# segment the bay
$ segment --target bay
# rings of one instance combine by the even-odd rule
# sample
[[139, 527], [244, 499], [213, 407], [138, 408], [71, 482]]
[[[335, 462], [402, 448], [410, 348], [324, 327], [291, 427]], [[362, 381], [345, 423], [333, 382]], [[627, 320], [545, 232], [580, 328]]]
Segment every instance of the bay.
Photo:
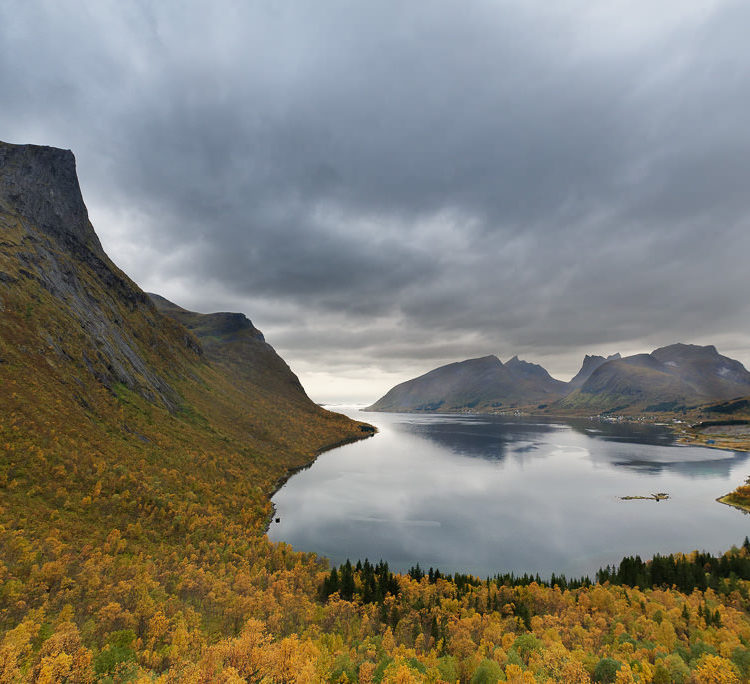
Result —
[[[348, 559], [386, 560], [393, 570], [404, 571], [417, 563], [446, 572], [464, 572], [483, 577], [505, 572], [541, 574], [592, 575], [602, 566], [619, 562], [623, 556], [705, 550], [716, 553], [741, 543], [750, 532], [750, 517], [714, 500], [742, 483], [749, 473], [748, 454], [675, 444], [672, 431], [662, 426], [524, 417], [366, 413], [353, 408], [330, 407], [361, 421], [376, 425], [379, 431], [374, 437], [321, 454], [311, 467], [294, 475], [272, 498], [281, 522], [270, 524], [269, 539], [291, 543], [297, 550], [318, 552], [338, 564]], [[669, 500], [621, 500], [622, 496], [646, 495], [668, 492]]]

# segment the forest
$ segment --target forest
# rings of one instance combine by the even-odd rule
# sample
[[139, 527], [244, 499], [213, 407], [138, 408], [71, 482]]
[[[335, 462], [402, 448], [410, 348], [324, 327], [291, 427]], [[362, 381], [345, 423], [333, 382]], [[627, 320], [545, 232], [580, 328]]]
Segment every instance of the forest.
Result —
[[[485, 579], [415, 567], [405, 574], [393, 573], [384, 562], [357, 561], [332, 569], [319, 557], [269, 542], [263, 532], [270, 510], [267, 495], [252, 484], [259, 474], [236, 466], [248, 462], [239, 455], [186, 447], [165, 452], [154, 444], [172, 445], [176, 432], [159, 433], [155, 422], [148, 442], [133, 441], [117, 450], [68, 424], [41, 421], [20, 406], [0, 428], [0, 439], [8, 455], [1, 474], [0, 563], [0, 682], [560, 682], [742, 682], [750, 678], [750, 616], [749, 589], [750, 545], [747, 541], [718, 557], [699, 552], [651, 559], [625, 558], [617, 568], [602, 568], [595, 581], [503, 575]], [[137, 399], [119, 403], [124, 417], [138, 409]]]

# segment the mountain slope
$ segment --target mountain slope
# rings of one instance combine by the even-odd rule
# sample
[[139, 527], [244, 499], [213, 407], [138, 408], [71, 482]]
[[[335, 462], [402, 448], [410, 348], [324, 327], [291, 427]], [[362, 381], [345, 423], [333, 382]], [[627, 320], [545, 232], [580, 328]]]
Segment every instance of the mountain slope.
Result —
[[750, 390], [750, 374], [739, 362], [719, 354], [714, 346], [701, 346], [682, 344], [676, 344], [660, 348], [649, 354], [640, 354], [607, 362], [599, 366], [581, 386], [561, 401], [560, 406], [566, 408], [591, 408], [601, 410], [627, 409], [650, 410], [668, 410], [746, 395]]
[[569, 392], [582, 386], [595, 370], [608, 361], [616, 360], [621, 358], [620, 353], [616, 353], [607, 357], [592, 355], [585, 355], [581, 368], [577, 374], [569, 381], [567, 389]]
[[511, 374], [514, 378], [527, 384], [529, 391], [534, 392], [540, 391], [545, 394], [553, 395], [557, 394], [561, 395], [565, 393], [567, 387], [566, 383], [555, 379], [551, 377], [547, 370], [540, 365], [521, 360], [516, 355], [505, 363], [505, 367]]
[[[185, 645], [206, 643], [207, 635], [232, 634], [251, 615], [271, 577], [301, 563], [315, 565], [314, 559], [275, 550], [261, 535], [271, 512], [269, 496], [291, 469], [308, 464], [320, 449], [365, 435], [358, 423], [320, 408], [307, 398], [295, 376], [241, 314], [208, 315], [192, 332], [174, 318], [161, 314], [147, 296], [107, 258], [89, 221], [78, 184], [73, 154], [52, 148], [0, 143], [0, 584], [0, 633], [23, 625], [21, 647], [8, 652], [0, 642], [0, 680], [17, 667], [33, 676], [32, 663], [41, 658], [39, 647], [56, 624], [84, 644], [82, 653], [108, 654], [108, 640], [124, 631], [148, 639], [149, 623], [163, 621], [158, 643], [138, 646], [141, 665], [156, 673], [190, 655]], [[90, 681], [89, 676], [70, 675], [68, 681]], [[99, 674], [110, 672], [104, 655]]]
[[502, 406], [507, 407], [542, 401], [554, 401], [562, 395], [565, 384], [555, 380], [540, 366], [513, 358], [504, 365], [496, 356], [491, 355], [447, 365], [433, 370], [419, 377], [397, 385], [366, 410], [375, 411], [436, 411], [485, 410]]
[[[254, 345], [231, 334], [232, 321], [245, 320], [241, 314], [220, 314], [208, 319], [219, 331], [221, 319], [230, 324], [201, 344], [175, 317], [161, 315], [148, 296], [112, 263], [103, 251], [90, 222], [78, 185], [72, 152], [51, 148], [2, 144], [0, 148], [0, 299], [3, 309], [3, 326], [0, 341], [1, 373], [15, 376], [18, 385], [36, 384], [38, 392], [43, 378], [46, 392], [61, 392], [75, 401], [83, 413], [107, 400], [117, 400], [118, 394], [127, 393], [178, 416], [193, 408], [192, 401], [205, 405], [207, 414], [214, 413], [222, 428], [234, 432], [237, 439], [253, 439], [254, 433], [244, 434], [244, 419], [251, 413], [271, 418], [261, 431], [290, 443], [290, 435], [305, 432], [297, 427], [300, 418], [320, 421], [325, 426], [334, 419], [345, 431], [353, 429], [348, 420], [333, 417], [309, 401], [296, 377], [265, 342]], [[310, 443], [306, 448], [313, 451], [324, 445]], [[223, 389], [222, 400], [217, 399], [218, 387]], [[302, 411], [305, 416], [294, 416], [291, 411]], [[239, 418], [226, 421], [233, 411]], [[253, 341], [262, 336], [254, 330]]]
[[309, 407], [310, 402], [299, 380], [286, 363], [265, 340], [264, 336], [243, 314], [226, 312], [203, 314], [190, 311], [180, 307], [157, 294], [149, 293], [149, 297], [159, 312], [172, 319], [193, 333], [199, 341], [207, 360], [227, 371], [228, 377], [252, 384], [256, 393], [260, 392], [271, 397], [283, 397], [288, 401]]

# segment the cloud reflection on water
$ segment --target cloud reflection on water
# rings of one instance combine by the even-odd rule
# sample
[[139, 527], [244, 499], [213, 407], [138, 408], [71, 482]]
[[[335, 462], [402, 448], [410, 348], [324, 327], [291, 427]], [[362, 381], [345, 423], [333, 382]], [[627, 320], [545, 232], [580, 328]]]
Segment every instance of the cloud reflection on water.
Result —
[[[488, 418], [367, 414], [382, 431], [372, 439], [323, 454], [312, 468], [295, 476], [274, 497], [282, 522], [271, 526], [270, 537], [291, 542], [296, 548], [319, 551], [339, 562], [349, 558], [385, 559], [402, 570], [417, 562], [446, 571], [471, 571], [483, 576], [504, 570], [576, 574], [595, 571], [600, 565], [618, 561], [624, 554], [687, 551], [700, 547], [715, 551], [744, 539], [747, 522], [734, 511], [713, 501], [744, 480], [747, 456], [700, 448], [665, 446], [660, 430], [640, 441], [644, 431], [608, 429], [602, 435], [559, 422], [507, 420]], [[673, 498], [657, 505], [650, 501], [622, 502], [620, 496], [649, 494], [655, 491], [668, 491]]]

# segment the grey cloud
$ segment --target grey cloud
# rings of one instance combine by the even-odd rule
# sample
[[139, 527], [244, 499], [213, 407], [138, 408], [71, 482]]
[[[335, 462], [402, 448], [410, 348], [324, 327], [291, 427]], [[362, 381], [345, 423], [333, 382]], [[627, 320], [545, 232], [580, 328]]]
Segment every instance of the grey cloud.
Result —
[[[559, 3], [514, 2], [250, 3], [88, 3], [10, 2], [0, 9], [0, 138], [73, 148], [94, 219], [134, 210], [143, 218], [129, 231], [96, 225], [116, 261], [146, 287], [185, 295], [185, 307], [229, 300], [268, 312], [268, 326], [251, 310], [246, 311], [279, 348], [304, 363], [360, 348], [363, 364], [403, 368], [403, 359], [443, 361], [483, 353], [545, 355], [553, 363], [604, 345], [615, 350], [655, 339], [690, 341], [714, 332], [750, 343], [745, 259], [750, 243], [746, 180], [750, 175], [750, 140], [746, 122], [750, 93], [746, 35], [750, 8], [743, 2], [690, 3], [601, 5], [570, 0]], [[134, 244], [151, 244], [150, 257], [138, 260]], [[285, 325], [277, 311], [289, 313], [294, 325]]]

